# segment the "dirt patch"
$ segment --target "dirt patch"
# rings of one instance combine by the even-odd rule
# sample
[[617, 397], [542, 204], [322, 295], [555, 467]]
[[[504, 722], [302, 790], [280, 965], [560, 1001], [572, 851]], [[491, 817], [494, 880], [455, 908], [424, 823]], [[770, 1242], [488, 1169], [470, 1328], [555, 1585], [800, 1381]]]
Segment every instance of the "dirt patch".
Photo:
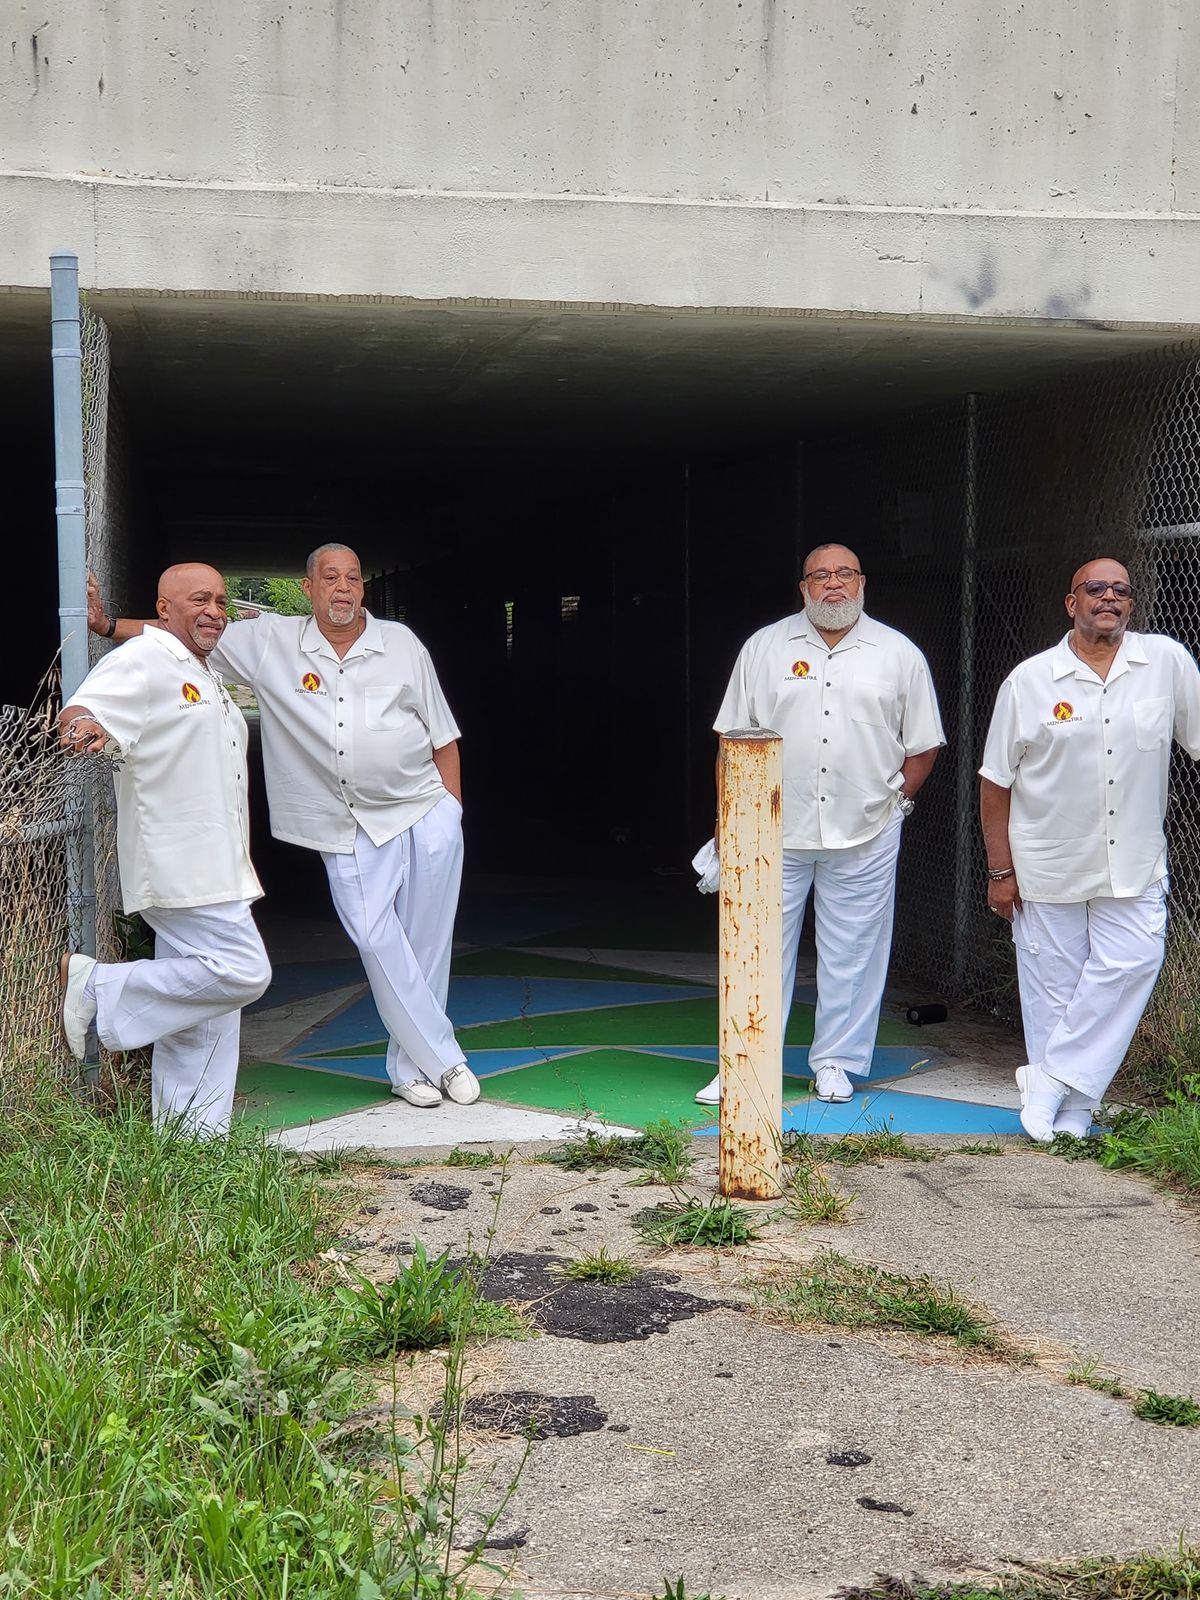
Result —
[[482, 1294], [494, 1301], [520, 1301], [539, 1330], [554, 1336], [604, 1344], [641, 1340], [666, 1331], [671, 1324], [720, 1308], [742, 1309], [731, 1301], [701, 1298], [670, 1286], [679, 1282], [677, 1275], [655, 1271], [641, 1273], [624, 1285], [606, 1285], [563, 1278], [564, 1257], [507, 1252], [489, 1265], [481, 1281]]
[[416, 1185], [410, 1192], [413, 1199], [422, 1205], [436, 1211], [447, 1212], [465, 1209], [471, 1198], [471, 1192], [468, 1188], [429, 1181]]

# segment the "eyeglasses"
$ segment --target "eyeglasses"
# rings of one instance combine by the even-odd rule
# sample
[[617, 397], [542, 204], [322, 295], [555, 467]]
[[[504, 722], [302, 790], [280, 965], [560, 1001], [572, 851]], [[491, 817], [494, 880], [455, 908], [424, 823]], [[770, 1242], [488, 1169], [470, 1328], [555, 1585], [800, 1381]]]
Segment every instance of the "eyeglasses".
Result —
[[802, 581], [818, 586], [825, 586], [835, 577], [842, 582], [846, 583], [863, 576], [861, 570], [847, 567], [841, 567], [832, 571], [825, 569], [817, 569], [805, 575]]
[[1092, 599], [1102, 598], [1110, 589], [1116, 599], [1125, 600], [1132, 599], [1134, 592], [1130, 584], [1122, 581], [1110, 582], [1095, 579], [1082, 581], [1071, 593], [1076, 593], [1081, 589]]

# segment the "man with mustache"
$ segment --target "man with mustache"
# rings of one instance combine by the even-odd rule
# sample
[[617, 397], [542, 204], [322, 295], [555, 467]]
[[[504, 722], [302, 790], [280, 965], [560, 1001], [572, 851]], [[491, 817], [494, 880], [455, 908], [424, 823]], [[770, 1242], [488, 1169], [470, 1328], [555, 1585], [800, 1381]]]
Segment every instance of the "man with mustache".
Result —
[[[260, 710], [264, 768], [274, 837], [321, 852], [337, 914], [360, 953], [376, 1006], [389, 1035], [387, 1067], [393, 1093], [416, 1106], [437, 1106], [445, 1095], [464, 1105], [480, 1095], [446, 1012], [453, 928], [462, 870], [462, 816], [458, 733], [428, 653], [407, 626], [372, 617], [363, 607], [364, 586], [357, 554], [341, 543], [327, 543], [309, 555], [303, 587], [313, 607], [311, 617], [264, 615], [233, 624], [212, 655], [212, 665], [228, 679], [251, 686]], [[88, 625], [119, 640], [140, 631], [141, 622], [107, 618], [92, 593]]]
[[1012, 924], [1028, 1063], [1017, 1070], [1022, 1125], [1031, 1139], [1046, 1144], [1061, 1132], [1084, 1138], [1134, 1035], [1162, 964], [1165, 949], [1167, 874], [1164, 832], [1172, 735], [1193, 758], [1200, 758], [1200, 669], [1185, 647], [1170, 638], [1127, 630], [1135, 599], [1127, 569], [1114, 559], [1095, 559], [1075, 572], [1064, 604], [1073, 626], [1060, 643], [1020, 664], [1000, 687], [980, 770], [982, 825], [987, 849], [989, 909]]
[[60, 964], [63, 1031], [70, 1050], [82, 1061], [91, 1023], [105, 1047], [125, 1051], [152, 1044], [152, 1113], [157, 1126], [176, 1124], [191, 1134], [221, 1134], [229, 1127], [238, 1062], [241, 1008], [261, 996], [270, 981], [270, 966], [249, 906], [262, 892], [249, 857], [245, 720], [228, 696], [210, 661], [228, 621], [224, 580], [211, 566], [187, 564], [168, 568], [159, 581], [157, 612], [160, 625], [93, 667], [60, 717], [60, 742], [71, 756], [115, 749], [119, 864], [124, 910], [140, 913], [156, 935], [154, 959], [109, 964], [68, 952]]
[[[783, 736], [783, 978], [784, 1028], [790, 1011], [804, 908], [813, 890], [817, 952], [817, 1006], [810, 1062], [818, 1099], [839, 1104], [853, 1098], [852, 1079], [870, 1071], [890, 953], [901, 826], [945, 741], [931, 677], [922, 653], [906, 637], [862, 614], [866, 578], [853, 551], [841, 544], [823, 544], [808, 553], [802, 568], [803, 611], [754, 633], [740, 653], [714, 725], [718, 733], [753, 727], [772, 729]], [[695, 1096], [700, 1104], [719, 1103], [720, 1074]]]

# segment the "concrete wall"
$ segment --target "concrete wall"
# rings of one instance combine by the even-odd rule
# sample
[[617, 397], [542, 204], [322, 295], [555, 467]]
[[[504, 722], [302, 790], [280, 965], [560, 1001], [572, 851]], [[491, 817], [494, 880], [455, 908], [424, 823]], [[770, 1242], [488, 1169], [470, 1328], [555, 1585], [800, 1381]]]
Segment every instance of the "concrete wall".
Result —
[[41, 283], [50, 247], [77, 245], [88, 280], [101, 286], [776, 307], [1200, 323], [1200, 28], [1186, 27], [1186, 0], [861, 0], [287, 0], [92, 0], [86, 5], [38, 8], [13, 0], [0, 39], [0, 283]]

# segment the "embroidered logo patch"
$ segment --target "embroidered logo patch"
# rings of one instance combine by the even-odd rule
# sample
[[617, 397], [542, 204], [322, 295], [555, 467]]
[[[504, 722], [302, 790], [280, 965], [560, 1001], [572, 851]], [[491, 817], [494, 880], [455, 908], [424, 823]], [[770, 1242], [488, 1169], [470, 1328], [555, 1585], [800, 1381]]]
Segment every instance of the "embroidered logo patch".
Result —
[[189, 682], [185, 681], [182, 686], [181, 692], [184, 700], [191, 704], [199, 703], [202, 697], [201, 692], [195, 685]]
[[315, 692], [321, 687], [321, 681], [319, 676], [312, 672], [308, 672], [301, 678], [301, 687], [308, 692]]
[[1069, 721], [1073, 715], [1073, 706], [1069, 703], [1065, 701], [1060, 701], [1054, 706], [1053, 711], [1054, 718], [1059, 721]]
[[809, 663], [803, 660], [797, 660], [792, 665], [792, 676], [796, 678], [805, 678], [809, 675], [810, 669]]

